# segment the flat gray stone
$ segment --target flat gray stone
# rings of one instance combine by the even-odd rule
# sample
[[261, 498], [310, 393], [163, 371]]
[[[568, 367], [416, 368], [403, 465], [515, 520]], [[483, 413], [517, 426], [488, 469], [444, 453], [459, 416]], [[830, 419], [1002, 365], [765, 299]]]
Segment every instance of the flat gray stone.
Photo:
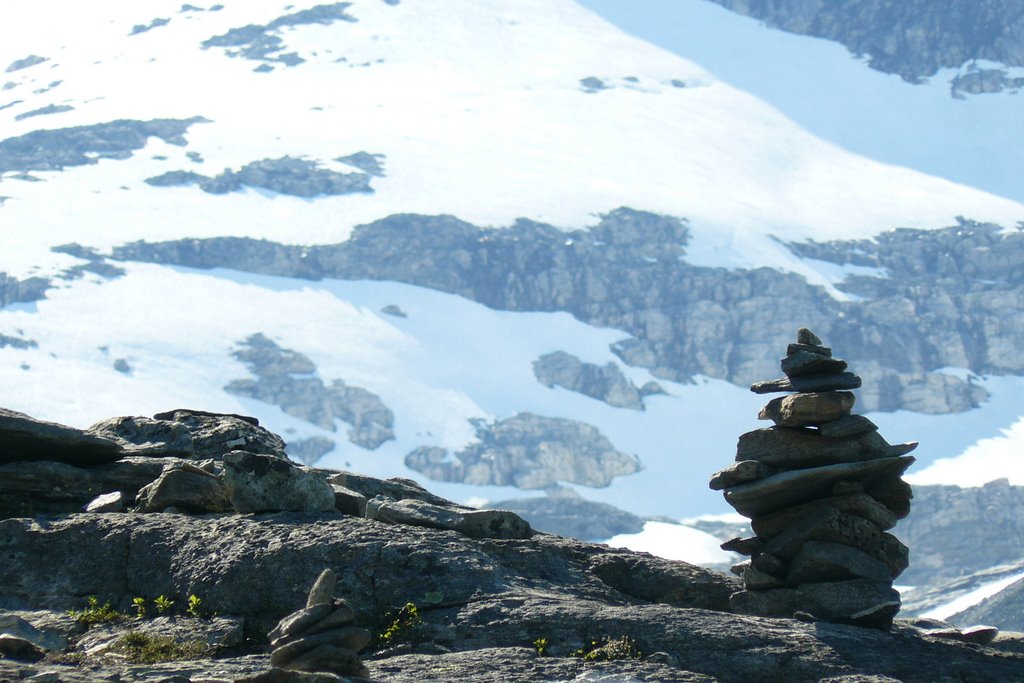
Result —
[[295, 640], [273, 650], [270, 660], [271, 665], [286, 668], [290, 662], [299, 656], [321, 645], [331, 645], [358, 652], [366, 646], [371, 640], [371, 635], [368, 630], [352, 626], [348, 626], [320, 633]]
[[758, 419], [774, 421], [777, 426], [794, 427], [810, 426], [832, 421], [849, 414], [855, 402], [855, 397], [852, 393], [844, 391], [817, 392], [799, 393], [773, 399], [759, 412]]
[[808, 428], [774, 426], [745, 433], [738, 438], [736, 461], [754, 460], [779, 469], [796, 469], [845, 462], [858, 462], [883, 457], [890, 457], [907, 454], [916, 448], [916, 442], [891, 446], [876, 430], [845, 438], [835, 438], [824, 436], [816, 430]]
[[338, 484], [331, 484], [333, 490], [335, 495], [335, 509], [343, 514], [361, 517], [365, 517], [367, 501], [367, 497], [357, 492]]
[[328, 671], [339, 675], [350, 676], [367, 677], [369, 673], [357, 653], [347, 648], [325, 644], [318, 646], [284, 665], [287, 669], [313, 672]]
[[312, 471], [308, 471], [276, 456], [237, 451], [224, 455], [224, 480], [232, 508], [240, 513], [288, 511], [300, 511], [308, 513], [333, 511], [335, 507], [335, 493], [331, 485]]
[[25, 638], [3, 632], [0, 636], [0, 657], [25, 661], [37, 661], [41, 659], [45, 656], [45, 651], [33, 642]]
[[867, 483], [865, 487], [866, 493], [881, 503], [895, 514], [898, 519], [906, 517], [910, 511], [910, 503], [913, 497], [913, 488], [899, 477], [901, 473], [893, 473]]
[[744, 460], [732, 464], [715, 473], [710, 480], [709, 487], [713, 490], [721, 490], [730, 486], [759, 480], [778, 472], [778, 470], [755, 460]]
[[866, 485], [882, 477], [899, 477], [916, 459], [912, 456], [900, 456], [853, 463], [843, 463], [784, 472], [766, 478], [759, 481], [728, 488], [724, 490], [725, 499], [741, 514], [748, 517], [755, 517], [806, 502], [815, 498], [828, 496], [834, 484], [843, 481], [862, 482]]
[[83, 467], [113, 462], [127, 455], [118, 444], [108, 439], [88, 433], [79, 429], [55, 423], [35, 419], [22, 413], [0, 408], [0, 463], [41, 460], [62, 462]]
[[366, 514], [367, 518], [394, 524], [403, 524], [455, 531], [474, 538], [528, 538], [534, 534], [528, 523], [516, 514], [508, 511], [494, 510], [474, 510], [456, 509], [434, 505], [417, 500], [407, 500], [393, 501], [378, 496], [368, 502]]
[[740, 576], [747, 590], [757, 590], [786, 587], [786, 581], [764, 572], [763, 572], [752, 566], [749, 566], [744, 568]]
[[803, 349], [799, 349], [789, 355], [781, 361], [781, 368], [788, 377], [830, 374], [838, 374], [844, 372], [847, 368], [846, 361], [832, 358], [830, 356]]
[[884, 583], [893, 580], [889, 568], [885, 563], [856, 548], [836, 543], [812, 540], [804, 543], [794, 558], [789, 562], [786, 580], [791, 585], [814, 582], [837, 581], [860, 578], [868, 579]]
[[866, 519], [883, 531], [893, 528], [898, 520], [893, 512], [870, 496], [864, 493], [853, 493], [848, 495], [834, 496], [813, 500], [803, 504], [756, 517], [751, 522], [751, 527], [759, 537], [771, 538], [781, 533], [797, 519], [813, 514], [820, 509], [829, 508]]
[[859, 625], [886, 629], [890, 627], [893, 619], [901, 604], [899, 593], [887, 583], [858, 579], [842, 582], [813, 583], [801, 584], [797, 589], [804, 595], [821, 605], [821, 612], [811, 612], [817, 616], [832, 621], [840, 621]]
[[836, 374], [796, 376], [791, 378], [785, 377], [779, 379], [756, 382], [749, 387], [751, 391], [758, 394], [786, 392], [814, 392], [855, 389], [860, 387], [862, 382], [860, 377], [850, 372], [845, 372]]
[[332, 610], [332, 605], [325, 603], [321, 603], [303, 609], [288, 615], [280, 621], [276, 627], [267, 636], [273, 647], [277, 645], [280, 640], [302, 632], [306, 629], [330, 614]]
[[861, 415], [848, 415], [833, 421], [824, 423], [818, 425], [818, 431], [823, 436], [831, 438], [843, 438], [857, 435], [869, 432], [875, 432], [878, 428], [872, 421]]

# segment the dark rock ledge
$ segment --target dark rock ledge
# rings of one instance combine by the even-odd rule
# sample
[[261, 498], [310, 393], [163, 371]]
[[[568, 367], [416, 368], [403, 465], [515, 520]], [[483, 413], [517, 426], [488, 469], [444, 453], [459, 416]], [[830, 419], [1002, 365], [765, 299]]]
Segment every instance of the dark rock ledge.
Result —
[[[727, 600], [740, 584], [728, 575], [683, 563], [534, 532], [512, 512], [474, 510], [443, 500], [409, 481], [298, 467], [283, 455], [283, 442], [247, 417], [178, 410], [147, 418], [115, 418], [83, 432], [6, 411], [4, 433], [39, 434], [46, 444], [11, 446], [0, 473], [0, 625], [0, 680], [93, 681], [341, 681], [341, 675], [271, 669], [271, 652], [365, 632], [374, 638], [358, 647], [366, 675], [377, 681], [558, 681], [581, 680], [694, 681], [1003, 681], [1024, 679], [1024, 654], [950, 638], [897, 619], [891, 631], [729, 613]], [[127, 632], [161, 635], [201, 646], [201, 653], [177, 660], [135, 663], [117, 648]], [[119, 611], [131, 613], [133, 598], [174, 600], [167, 613], [85, 626], [68, 617], [67, 610], [83, 608], [89, 595]], [[626, 638], [636, 645], [623, 659], [571, 656], [592, 642]], [[100, 439], [121, 458], [101, 464], [74, 459], [76, 443], [91, 447]], [[322, 620], [331, 609], [345, 628], [320, 632], [296, 625], [297, 619]], [[394, 631], [395, 615], [409, 602], [416, 604], [421, 621]], [[317, 587], [325, 568], [338, 576], [334, 592]], [[45, 446], [60, 442], [63, 462], [50, 461]], [[185, 614], [190, 595], [200, 598], [201, 608]], [[14, 499], [37, 509], [12, 512]]]

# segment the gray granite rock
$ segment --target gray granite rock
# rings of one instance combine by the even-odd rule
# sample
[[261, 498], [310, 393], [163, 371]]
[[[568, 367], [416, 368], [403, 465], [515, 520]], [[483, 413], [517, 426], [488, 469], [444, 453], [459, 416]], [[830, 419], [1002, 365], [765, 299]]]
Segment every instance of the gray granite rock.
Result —
[[565, 351], [558, 351], [541, 356], [533, 362], [533, 372], [540, 383], [549, 387], [559, 386], [604, 402], [614, 407], [643, 410], [644, 406], [639, 389], [626, 378], [619, 366], [614, 363], [609, 363], [603, 366], [583, 362]]
[[88, 512], [118, 512], [123, 511], [126, 507], [126, 500], [124, 495], [120, 490], [98, 496], [91, 501], [85, 506], [83, 511]]
[[767, 404], [758, 415], [758, 419], [773, 421], [777, 426], [788, 427], [803, 427], [836, 420], [850, 413], [855, 401], [854, 395], [849, 392], [831, 391], [827, 392], [811, 392], [794, 394], [774, 399]]
[[287, 511], [302, 511], [307, 513], [333, 511], [335, 507], [335, 495], [331, 485], [315, 473], [300, 468], [281, 458], [242, 451], [234, 451], [224, 456], [224, 482], [232, 508], [240, 513]]
[[467, 510], [439, 506], [416, 500], [404, 500], [394, 501], [379, 496], [367, 502], [366, 518], [393, 524], [420, 526], [431, 528], [451, 530], [475, 538], [529, 538], [534, 532], [524, 520], [512, 512], [500, 510]]
[[781, 362], [782, 371], [790, 378], [799, 376], [820, 375], [836, 375], [845, 371], [847, 367], [846, 361], [832, 358], [828, 355], [818, 353], [808, 350], [798, 350], [788, 355]]
[[[886, 583], [893, 579], [889, 567], [883, 562], [854, 547], [835, 543], [811, 540], [803, 544], [797, 553], [788, 564], [787, 582], [791, 585], [829, 581], [838, 581], [861, 578]], [[757, 588], [747, 583], [748, 588]]]
[[778, 473], [778, 470], [755, 460], [742, 460], [728, 466], [712, 475], [709, 485], [712, 490], [721, 490], [731, 486], [756, 481]]
[[872, 497], [861, 492], [848, 495], [820, 498], [803, 504], [758, 516], [750, 522], [756, 535], [769, 538], [776, 536], [800, 518], [814, 514], [817, 510], [829, 508], [867, 520], [883, 531], [893, 528], [897, 522], [897, 516], [889, 509]]
[[139, 490], [136, 502], [139, 510], [143, 512], [158, 512], [172, 507], [199, 514], [228, 511], [232, 507], [225, 482], [217, 476], [187, 461], [179, 461], [165, 465], [158, 479]]
[[112, 441], [76, 428], [36, 419], [22, 413], [0, 408], [0, 464], [21, 461], [42, 460], [63, 462], [78, 466], [89, 466], [113, 462], [125, 456], [121, 447]]

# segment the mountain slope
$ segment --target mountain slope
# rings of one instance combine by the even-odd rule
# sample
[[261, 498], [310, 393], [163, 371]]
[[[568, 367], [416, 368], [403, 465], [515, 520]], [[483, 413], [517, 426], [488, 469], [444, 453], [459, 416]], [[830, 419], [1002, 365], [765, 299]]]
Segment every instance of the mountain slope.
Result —
[[[810, 323], [865, 373], [864, 406], [934, 412], [902, 416], [890, 439], [959, 433], [957, 440], [934, 439], [921, 462], [950, 456], [1013, 423], [1020, 360], [1010, 352], [1022, 339], [1019, 201], [851, 153], [804, 130], [771, 105], [713, 76], [701, 66], [625, 34], [572, 2], [456, 1], [438, 9], [413, 2], [282, 3], [263, 1], [201, 7], [109, 1], [68, 10], [50, 31], [57, 3], [34, 3], [17, 22], [0, 22], [1, 124], [0, 378], [9, 389], [8, 407], [81, 426], [115, 412], [159, 411], [181, 404], [257, 415], [292, 441], [295, 455], [382, 475], [459, 472], [437, 488], [455, 500], [505, 499], [560, 482], [596, 488], [586, 496], [643, 514], [688, 515], [723, 508], [705, 485], [708, 474], [731, 460], [736, 435], [752, 428], [760, 401], [741, 385], [770, 372], [795, 328]], [[618, 407], [536, 377], [533, 362], [559, 350], [590, 366], [613, 366], [637, 391], [655, 381], [665, 393], [644, 395], [641, 410]], [[931, 281], [938, 253], [961, 252]], [[264, 361], [250, 364], [254, 338]]]

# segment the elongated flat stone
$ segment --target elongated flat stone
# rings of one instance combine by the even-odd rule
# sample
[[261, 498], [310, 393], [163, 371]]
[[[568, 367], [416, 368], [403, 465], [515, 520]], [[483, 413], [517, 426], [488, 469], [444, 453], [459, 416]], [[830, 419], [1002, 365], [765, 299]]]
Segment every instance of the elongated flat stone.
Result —
[[331, 630], [295, 640], [273, 650], [270, 660], [271, 666], [285, 666], [289, 662], [321, 645], [330, 645], [358, 652], [366, 646], [371, 639], [371, 634], [367, 629], [351, 626]]
[[827, 497], [834, 483], [841, 481], [859, 481], [867, 483], [886, 477], [899, 477], [916, 459], [912, 456], [899, 456], [891, 458], [883, 458], [854, 463], [843, 463], [783, 472], [758, 481], [725, 489], [723, 493], [727, 501], [741, 514], [748, 517], [753, 517], [800, 504], [819, 497]]
[[720, 545], [723, 550], [734, 552], [747, 556], [762, 552], [764, 548], [764, 542], [758, 538], [755, 537], [751, 538], [734, 538]]
[[751, 385], [750, 390], [758, 394], [788, 392], [813, 392], [855, 389], [861, 387], [861, 378], [850, 372], [844, 372], [839, 374], [798, 376], [790, 378], [786, 377], [774, 380], [769, 380], [755, 383]]
[[799, 350], [781, 360], [781, 367], [784, 373], [788, 377], [828, 374], [838, 374], [844, 372], [847, 368], [846, 361], [806, 350]]
[[755, 590], [773, 588], [780, 588], [786, 586], [786, 581], [761, 571], [752, 566], [745, 568], [741, 575], [745, 587], [749, 590]]
[[898, 520], [897, 516], [885, 506], [865, 493], [853, 493], [853, 494], [823, 498], [754, 518], [750, 523], [754, 531], [759, 537], [770, 539], [781, 533], [796, 520], [814, 514], [817, 510], [827, 508], [866, 519], [883, 531], [893, 528]]
[[892, 446], [877, 432], [869, 432], [848, 438], [836, 439], [824, 436], [810, 428], [772, 427], [749, 432], [740, 436], [737, 445], [737, 461], [753, 460], [778, 469], [793, 469], [848, 462], [857, 462], [884, 457], [891, 457], [908, 453], [916, 447], [916, 443]]
[[865, 417], [860, 415], [848, 415], [836, 420], [818, 425], [818, 430], [821, 435], [830, 438], [845, 438], [871, 432], [876, 432], [878, 428], [872, 421]]
[[777, 426], [798, 427], [814, 425], [835, 420], [849, 414], [855, 402], [854, 394], [843, 391], [830, 391], [828, 392], [814, 392], [793, 394], [771, 400], [759, 413], [758, 419], [773, 421]]
[[811, 612], [825, 619], [884, 629], [889, 628], [901, 604], [899, 593], [886, 582], [879, 582], [861, 579], [847, 581], [799, 584], [797, 591], [807, 599], [820, 605], [820, 612]]
[[762, 552], [754, 556], [751, 561], [751, 566], [760, 571], [773, 576], [784, 576], [786, 571], [785, 563], [777, 557], [769, 553]]
[[268, 640], [276, 647], [282, 640], [301, 632], [330, 614], [332, 605], [325, 603], [319, 603], [291, 614], [282, 619], [278, 624], [268, 635]]
[[777, 469], [754, 460], [746, 460], [737, 462], [715, 473], [710, 480], [709, 487], [713, 490], [721, 490], [729, 486], [755, 481], [777, 473]]
[[824, 346], [818, 345], [796, 343], [792, 343], [787, 346], [787, 357], [792, 356], [801, 351], [804, 351], [821, 355], [828, 357], [832, 357], [832, 349]]
[[[821, 541], [808, 541], [790, 562], [786, 580], [791, 585], [813, 582], [830, 581], [837, 581], [862, 578], [884, 583], [892, 580], [889, 568], [885, 563], [856, 548], [840, 544]], [[755, 587], [748, 584], [748, 588]]]

